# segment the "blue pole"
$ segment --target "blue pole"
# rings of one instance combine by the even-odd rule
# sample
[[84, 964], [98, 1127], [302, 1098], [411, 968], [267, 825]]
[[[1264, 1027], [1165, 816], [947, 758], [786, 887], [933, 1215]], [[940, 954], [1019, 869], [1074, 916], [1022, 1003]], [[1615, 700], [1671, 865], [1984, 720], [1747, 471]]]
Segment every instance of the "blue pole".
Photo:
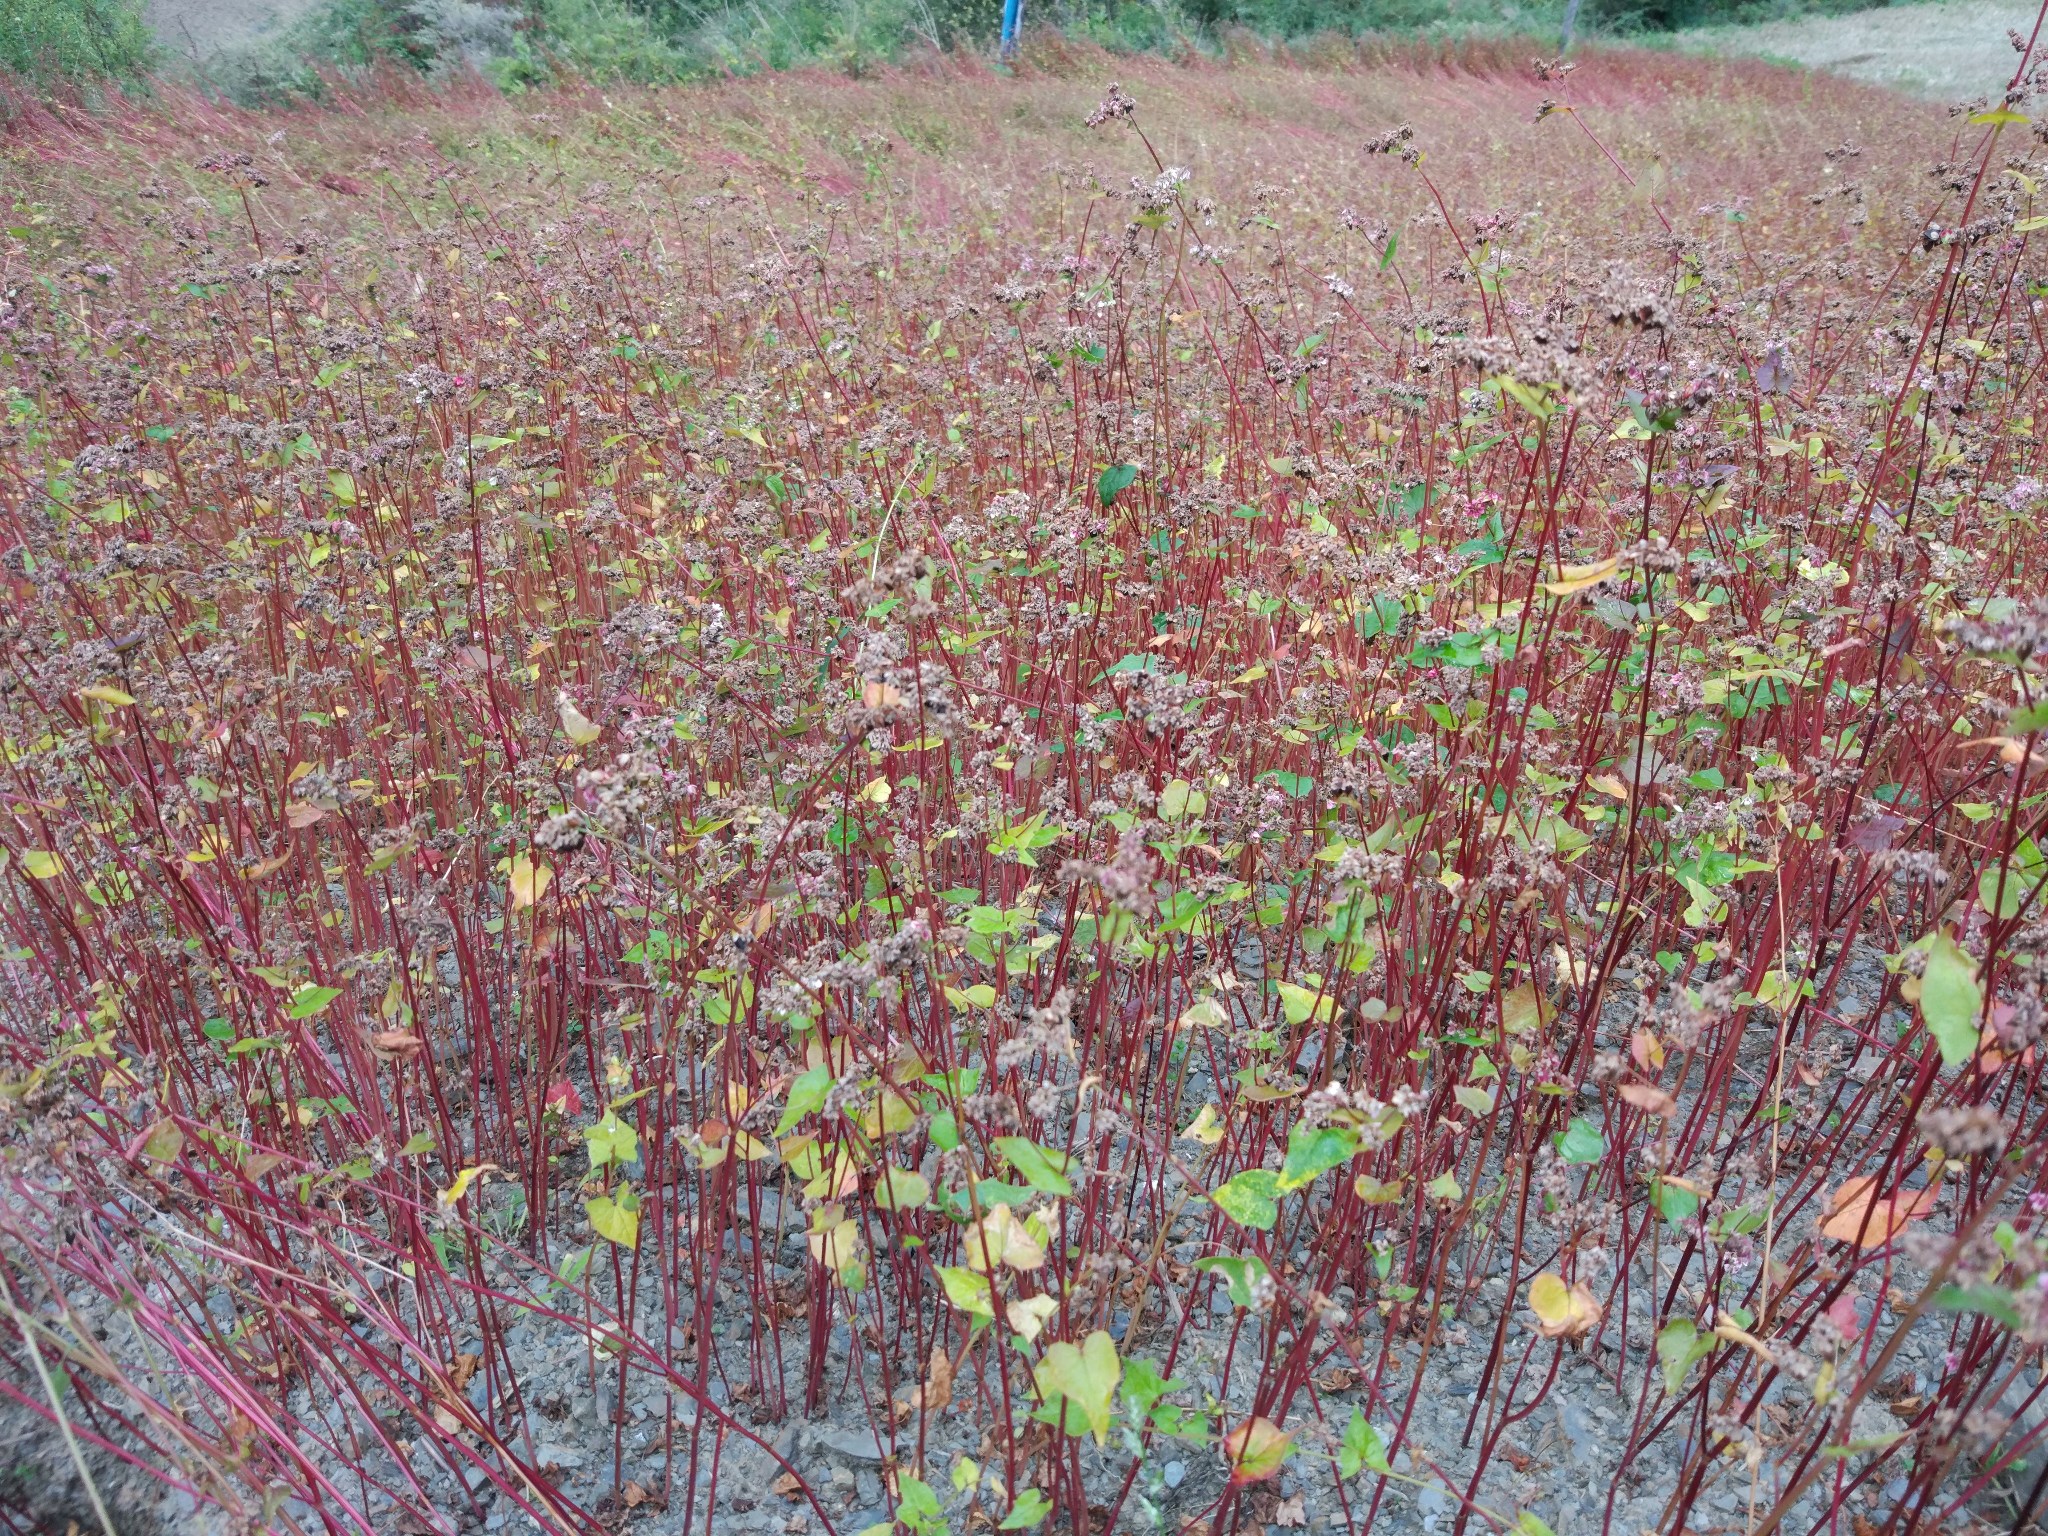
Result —
[[1005, 58], [1013, 57], [1017, 49], [1023, 9], [1023, 0], [1005, 0], [1000, 49], [1001, 56]]

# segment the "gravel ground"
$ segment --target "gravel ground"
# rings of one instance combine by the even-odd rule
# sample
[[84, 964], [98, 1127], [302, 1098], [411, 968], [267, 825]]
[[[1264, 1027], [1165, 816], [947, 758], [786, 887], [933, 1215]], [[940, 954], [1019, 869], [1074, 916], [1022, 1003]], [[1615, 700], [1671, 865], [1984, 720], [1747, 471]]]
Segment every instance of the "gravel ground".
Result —
[[[1374, 1299], [1339, 1290], [1366, 1374], [1383, 1355], [1393, 1361], [1377, 1406], [1339, 1358], [1324, 1367], [1282, 1420], [1298, 1450], [1281, 1475], [1252, 1493], [1241, 1533], [1274, 1536], [1295, 1529], [1449, 1536], [1490, 1425], [1512, 1397], [1511, 1422], [1485, 1470], [1477, 1501], [1509, 1518], [1531, 1509], [1559, 1536], [1743, 1532], [1772, 1505], [1789, 1478], [1767, 1442], [1753, 1464], [1738, 1455], [1720, 1460], [1684, 1527], [1664, 1515], [1693, 1442], [1680, 1422], [1632, 1453], [1633, 1428], [1653, 1423], [1667, 1408], [1646, 1301], [1676, 1280], [1694, 1293], [1702, 1259], [1675, 1276], [1673, 1246], [1637, 1252], [1624, 1297], [1588, 1339], [1560, 1347], [1556, 1380], [1536, 1391], [1559, 1346], [1538, 1341], [1525, 1378], [1512, 1379], [1534, 1330], [1526, 1282], [1552, 1261], [1550, 1231], [1534, 1225], [1524, 1253], [1461, 1250], [1473, 1273], [1452, 1262], [1438, 1296], [1456, 1306], [1426, 1342], [1418, 1325], [1389, 1333]], [[866, 1306], [858, 1337], [841, 1320], [831, 1329], [820, 1412], [801, 1414], [807, 1320], [785, 1322], [779, 1371], [791, 1408], [780, 1416], [749, 1396], [750, 1360], [759, 1350], [774, 1381], [774, 1346], [757, 1327], [743, 1281], [758, 1249], [772, 1292], [797, 1297], [810, 1287], [802, 1205], [763, 1188], [757, 1224], [726, 1236], [709, 1374], [711, 1399], [743, 1420], [818, 1491], [832, 1532], [851, 1536], [891, 1517], [886, 1477], [899, 1466], [945, 1491], [962, 1456], [999, 1469], [1004, 1452], [973, 1405], [1002, 1399], [993, 1351], [983, 1341], [952, 1388], [955, 1405], [932, 1416], [919, 1468], [913, 1418], [890, 1436], [881, 1351]], [[655, 1536], [709, 1529], [723, 1536], [795, 1536], [826, 1531], [801, 1493], [776, 1491], [781, 1466], [763, 1449], [727, 1434], [714, 1491], [699, 1481], [693, 1520], [684, 1520], [683, 1452], [696, 1419], [689, 1402], [638, 1371], [628, 1383], [623, 1426], [613, 1425], [618, 1379], [581, 1329], [533, 1316], [512, 1326], [506, 1345], [526, 1402], [538, 1408], [533, 1457], [588, 1509], [612, 1494], [616, 1434], [623, 1479], [657, 1496], [635, 1507], [628, 1528]], [[1287, 1317], [1234, 1307], [1218, 1283], [1176, 1287], [1194, 1314], [1186, 1321], [1155, 1289], [1133, 1320], [1120, 1294], [1100, 1314], [1127, 1357], [1147, 1356], [1186, 1385], [1175, 1400], [1235, 1424], [1251, 1412], [1257, 1366]], [[1214, 1504], [1226, 1471], [1214, 1448], [1163, 1441], [1149, 1452], [1137, 1485], [1154, 1509], [1127, 1500], [1118, 1530], [1175, 1530]], [[1941, 1381], [1946, 1322], [1923, 1319], [1855, 1419], [1851, 1440], [1881, 1442], [1896, 1434]], [[1416, 1481], [1381, 1483], [1369, 1473], [1339, 1486], [1329, 1454], [1355, 1403], [1387, 1437], [1407, 1414], [1395, 1467]], [[507, 1498], [468, 1512], [455, 1472], [421, 1447], [413, 1466], [446, 1519], [437, 1535], [535, 1529]], [[1133, 1462], [1116, 1439], [1081, 1449], [1093, 1506], [1113, 1504]], [[1173, 1271], [1213, 1252], [1197, 1205], [1169, 1226], [1162, 1249]], [[1880, 1345], [1897, 1327], [1889, 1297], [1918, 1295], [1925, 1277], [1901, 1260], [1884, 1299], [1864, 1297]], [[1881, 1525], [1905, 1490], [1903, 1457], [1888, 1482], [1854, 1492], [1845, 1511]], [[562, 1249], [587, 1240], [571, 1179], [558, 1192], [554, 1226]], [[897, 1399], [924, 1373], [908, 1340], [888, 1340]], [[1780, 1398], [1789, 1414], [1805, 1411], [1807, 1390], [1782, 1377], [1766, 1398], [1765, 1429]], [[1852, 963], [1844, 1006], [1879, 990], [1874, 958]], [[1786, 1530], [1805, 1533], [1822, 1516], [1829, 1477], [1795, 1509]], [[1743, 1045], [1743, 1066], [1767, 1074], [1772, 1035], [1758, 1028]], [[380, 1494], [354, 1481], [358, 1468], [337, 1460], [329, 1473], [376, 1514]], [[1505, 1381], [1485, 1375], [1505, 1310]], [[1214, 1093], [1199, 1072], [1183, 1088], [1187, 1113]], [[674, 1436], [676, 1483], [663, 1485], [663, 1441]], [[1629, 1006], [1609, 1004], [1608, 1033], [1626, 1034]], [[704, 1417], [702, 1479], [708, 1479], [715, 1420]], [[661, 1316], [651, 1282], [638, 1298], [643, 1320]], [[392, 1483], [399, 1469], [369, 1460], [359, 1470]], [[487, 1412], [482, 1379], [470, 1384], [472, 1405]], [[1299, 1246], [1283, 1257], [1305, 1266], [1312, 1255]], [[686, 1350], [678, 1365], [694, 1375], [699, 1362]]]

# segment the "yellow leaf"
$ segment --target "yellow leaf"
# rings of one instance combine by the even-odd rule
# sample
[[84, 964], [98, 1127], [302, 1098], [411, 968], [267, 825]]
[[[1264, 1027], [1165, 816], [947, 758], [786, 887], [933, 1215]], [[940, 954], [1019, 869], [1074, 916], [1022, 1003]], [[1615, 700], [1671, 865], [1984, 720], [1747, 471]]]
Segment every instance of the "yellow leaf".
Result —
[[558, 692], [556, 701], [559, 719], [565, 733], [574, 745], [582, 746], [595, 742], [602, 734], [602, 728], [586, 717], [566, 692]]
[[123, 707], [132, 706], [135, 702], [134, 697], [119, 689], [105, 685], [94, 685], [77, 690], [80, 697], [102, 703], [114, 707]]
[[63, 863], [60, 855], [46, 850], [31, 849], [22, 851], [19, 857], [23, 869], [32, 878], [43, 880], [55, 879], [63, 869]]
[[1586, 782], [1588, 786], [1619, 801], [1627, 802], [1630, 797], [1629, 788], [1621, 779], [1613, 775], [1588, 776]]
[[452, 1211], [469, 1191], [471, 1187], [490, 1173], [501, 1171], [496, 1164], [487, 1163], [460, 1170], [451, 1186], [437, 1194], [437, 1200], [444, 1210]]
[[1587, 565], [1561, 566], [1558, 579], [1543, 583], [1543, 590], [1551, 596], [1565, 596], [1591, 588], [1616, 574], [1620, 566], [1619, 556], [1611, 556]]
[[1192, 1122], [1178, 1134], [1181, 1138], [1193, 1140], [1205, 1146], [1214, 1146], [1222, 1139], [1224, 1132], [1214, 1105], [1204, 1104]]
[[1547, 1337], [1577, 1337], [1591, 1330], [1600, 1320], [1602, 1308], [1583, 1282], [1568, 1284], [1559, 1276], [1545, 1271], [1530, 1282], [1527, 1301], [1538, 1318], [1540, 1332]]
[[[813, 1258], [824, 1267], [842, 1274], [860, 1262], [860, 1238], [858, 1224], [851, 1217], [842, 1217], [836, 1220], [821, 1223], [808, 1234], [808, 1245]], [[829, 1205], [821, 1209], [820, 1215], [836, 1214], [841, 1208], [836, 1205]]]
[[1501, 1000], [1503, 1028], [1510, 1034], [1524, 1034], [1533, 1032], [1541, 1028], [1547, 1013], [1554, 1015], [1554, 1010], [1546, 1010], [1536, 986], [1532, 982], [1523, 984], [1503, 994]]
[[978, 1272], [991, 1273], [999, 1263], [1020, 1271], [1041, 1269], [1045, 1262], [1045, 1250], [1018, 1220], [1009, 1206], [1000, 1204], [991, 1208], [979, 1224], [969, 1230], [965, 1244], [967, 1265]]
[[1006, 1305], [1005, 1314], [1012, 1329], [1023, 1337], [1027, 1344], [1036, 1341], [1050, 1317], [1057, 1311], [1058, 1303], [1053, 1297], [1044, 1295], [1012, 1300]]
[[1556, 961], [1560, 978], [1570, 985], [1576, 987], [1583, 987], [1587, 985], [1591, 975], [1590, 965], [1585, 959], [1574, 957], [1563, 943], [1553, 944], [1553, 955]]
[[537, 904], [552, 882], [552, 871], [547, 865], [535, 861], [524, 854], [512, 859], [510, 871], [510, 907], [515, 911]]

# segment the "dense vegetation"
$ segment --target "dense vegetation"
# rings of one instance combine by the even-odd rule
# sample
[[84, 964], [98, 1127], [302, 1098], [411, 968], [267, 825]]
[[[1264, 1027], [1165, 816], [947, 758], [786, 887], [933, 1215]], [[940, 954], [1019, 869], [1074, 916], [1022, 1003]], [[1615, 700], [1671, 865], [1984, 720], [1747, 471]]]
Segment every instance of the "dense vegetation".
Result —
[[104, 78], [133, 78], [150, 64], [154, 52], [148, 31], [141, 18], [139, 0], [7, 0], [0, 7], [0, 77], [10, 74], [41, 86]]
[[[1622, 1466], [1594, 1495], [1613, 1530], [1746, 1506], [1751, 1530], [1952, 1530], [2038, 1484], [2048, 1313], [2043, 528], [2042, 176], [2031, 87], [1956, 115], [1759, 67], [1599, 52], [1577, 72], [1483, 47], [1172, 67], [1041, 36], [1012, 73], [940, 57], [865, 81], [826, 71], [687, 90], [436, 91], [403, 73], [326, 108], [250, 114], [168, 88], [154, 105], [28, 108], [3, 146], [13, 205], [0, 250], [0, 1242], [0, 1412], [53, 1427], [47, 1472], [0, 1490], [38, 1520], [149, 1530], [158, 1479], [179, 1529], [447, 1532], [511, 1513], [574, 1533], [775, 1514], [778, 1529], [847, 1529], [861, 1484], [792, 1449], [800, 1423], [850, 1414], [892, 1519], [910, 1532], [1300, 1523], [1363, 1531], [1427, 1496], [1467, 1529], [1538, 1533], [1586, 1494], [1525, 1441], [1566, 1390], [1604, 1393]], [[1476, 1371], [1462, 1439], [1418, 1434], [1420, 1396], [1451, 1350]]]
[[[505, 88], [523, 89], [563, 74], [654, 83], [820, 64], [860, 72], [930, 49], [991, 52], [998, 42], [1002, 0], [675, 0], [327, 0], [280, 35], [234, 46], [204, 62], [210, 84], [244, 101], [276, 101], [327, 92], [335, 74], [390, 64], [430, 72], [478, 68]], [[1123, 51], [1221, 51], [1243, 37], [1288, 42], [1383, 34], [1558, 36], [1565, 0], [1029, 0], [1025, 16], [1031, 29]], [[134, 81], [163, 60], [141, 19], [139, 0], [10, 0], [0, 15], [0, 68], [43, 88], [95, 79]], [[1618, 35], [1860, 6], [1869, 0], [1587, 0], [1578, 13], [1579, 33]]]

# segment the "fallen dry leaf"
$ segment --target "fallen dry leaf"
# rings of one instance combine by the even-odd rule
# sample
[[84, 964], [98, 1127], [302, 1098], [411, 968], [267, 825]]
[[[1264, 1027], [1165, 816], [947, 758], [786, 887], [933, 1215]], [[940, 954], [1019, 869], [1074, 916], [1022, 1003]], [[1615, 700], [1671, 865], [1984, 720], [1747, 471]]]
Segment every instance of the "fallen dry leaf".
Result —
[[793, 1473], [784, 1473], [771, 1483], [771, 1491], [784, 1498], [792, 1501], [799, 1500], [802, 1494], [802, 1481]]
[[1847, 1180], [1829, 1200], [1828, 1214], [1821, 1227], [1823, 1236], [1867, 1248], [1881, 1246], [1906, 1227], [1911, 1220], [1931, 1214], [1938, 1198], [1936, 1190], [1900, 1190], [1887, 1197], [1877, 1197], [1875, 1177], [1861, 1176]]
[[387, 1030], [374, 1032], [368, 1036], [373, 1053], [379, 1060], [387, 1062], [407, 1058], [423, 1049], [424, 1043], [418, 1036], [406, 1031]]
[[1629, 1104], [1653, 1116], [1668, 1117], [1674, 1114], [1678, 1106], [1674, 1097], [1664, 1090], [1653, 1085], [1638, 1083], [1628, 1083], [1620, 1086], [1618, 1090], [1620, 1097]]
[[1307, 1523], [1304, 1496], [1298, 1493], [1281, 1501], [1276, 1508], [1272, 1517], [1272, 1524], [1277, 1527], [1296, 1528], [1305, 1527]]
[[915, 1391], [913, 1403], [924, 1410], [934, 1412], [948, 1406], [952, 1399], [953, 1365], [944, 1348], [935, 1342], [931, 1348], [926, 1381]]
[[457, 1393], [465, 1390], [480, 1366], [482, 1357], [479, 1353], [466, 1353], [458, 1353], [449, 1363], [447, 1374], [450, 1385]]

